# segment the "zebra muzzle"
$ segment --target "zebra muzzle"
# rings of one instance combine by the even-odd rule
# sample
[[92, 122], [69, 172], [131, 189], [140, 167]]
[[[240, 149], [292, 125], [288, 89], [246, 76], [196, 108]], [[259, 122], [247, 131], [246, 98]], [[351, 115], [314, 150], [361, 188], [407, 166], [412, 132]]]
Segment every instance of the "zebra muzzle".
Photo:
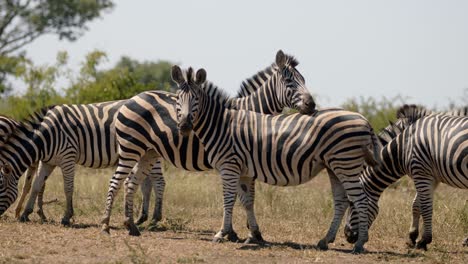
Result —
[[312, 96], [310, 95], [306, 95], [308, 96], [304, 96], [303, 101], [302, 108], [301, 106], [300, 113], [303, 114], [308, 114], [306, 115], [313, 114], [316, 110], [316, 106], [315, 101], [314, 101]]
[[192, 121], [188, 118], [184, 118], [186, 119], [181, 120], [178, 125], [179, 130], [182, 135], [185, 136], [189, 135], [192, 130], [193, 126], [193, 125]]

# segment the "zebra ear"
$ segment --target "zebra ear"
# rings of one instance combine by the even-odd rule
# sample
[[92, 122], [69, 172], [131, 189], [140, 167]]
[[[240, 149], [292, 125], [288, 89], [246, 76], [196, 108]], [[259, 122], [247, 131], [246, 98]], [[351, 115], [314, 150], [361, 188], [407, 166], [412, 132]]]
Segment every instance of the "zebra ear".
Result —
[[185, 80], [183, 76], [183, 75], [182, 71], [180, 67], [176, 65], [175, 64], [172, 68], [171, 75], [172, 78], [174, 82], [175, 82], [179, 85], [183, 83]]
[[283, 68], [285, 65], [286, 61], [286, 57], [282, 50], [279, 50], [276, 55], [276, 63], [279, 68]]
[[198, 70], [196, 74], [196, 84], [199, 85], [203, 84], [206, 80], [207, 73], [206, 72], [203, 68], [202, 68]]

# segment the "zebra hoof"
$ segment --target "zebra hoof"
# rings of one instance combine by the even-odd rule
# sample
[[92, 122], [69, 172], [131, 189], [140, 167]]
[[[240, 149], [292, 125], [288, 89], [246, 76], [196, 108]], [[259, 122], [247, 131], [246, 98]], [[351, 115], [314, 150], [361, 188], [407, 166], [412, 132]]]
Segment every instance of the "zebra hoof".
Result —
[[317, 245], [318, 249], [323, 250], [328, 250], [328, 243], [324, 240], [326, 239], [321, 239], [318, 243]]
[[228, 235], [227, 239], [231, 242], [235, 242], [235, 243], [239, 242], [239, 238], [237, 234], [235, 233], [237, 232], [232, 231], [228, 233]]
[[352, 254], [359, 254], [364, 252], [364, 247], [360, 245], [355, 245], [352, 251]]
[[30, 220], [28, 216], [26, 215], [21, 215], [21, 217], [19, 219], [20, 222], [29, 222]]
[[419, 240], [416, 244], [416, 249], [421, 249], [425, 251], [427, 251], [427, 245], [426, 241], [422, 240], [420, 242]]
[[129, 235], [132, 236], [140, 236], [141, 234], [136, 225], [134, 224], [131, 224], [127, 225], [127, 227], [129, 231]]
[[244, 243], [245, 244], [251, 244], [266, 245], [266, 241], [263, 238], [260, 232], [258, 231], [254, 231], [253, 233], [249, 235], [249, 236]]
[[148, 215], [144, 213], [143, 212], [136, 222], [136, 225], [140, 225], [147, 221], [148, 217]]
[[67, 227], [71, 226], [70, 219], [64, 218], [63, 217], [61, 221], [61, 225], [62, 225], [66, 227]]

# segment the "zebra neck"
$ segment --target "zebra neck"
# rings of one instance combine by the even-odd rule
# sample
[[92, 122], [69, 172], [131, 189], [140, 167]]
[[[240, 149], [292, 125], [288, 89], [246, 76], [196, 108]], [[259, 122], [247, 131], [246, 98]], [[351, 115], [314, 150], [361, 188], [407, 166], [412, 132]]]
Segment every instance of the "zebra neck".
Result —
[[229, 109], [224, 105], [228, 102], [220, 102], [212, 99], [207, 96], [202, 96], [202, 100], [200, 102], [201, 107], [199, 113], [200, 113], [194, 125], [193, 129], [196, 135], [199, 139], [208, 153], [217, 147], [216, 146], [221, 138], [227, 136], [228, 123], [231, 115]]
[[262, 88], [256, 91], [250, 95], [246, 97], [234, 98], [230, 100], [231, 108], [236, 109], [253, 111], [258, 113], [269, 114], [280, 114], [283, 110], [284, 106], [280, 104], [276, 91], [274, 88], [273, 78], [270, 78], [268, 82], [263, 85]]
[[[363, 173], [362, 180], [364, 189], [367, 194], [371, 196], [375, 196], [380, 197], [381, 193], [392, 184], [398, 180], [405, 175], [404, 164], [403, 166], [404, 154], [401, 150], [401, 144], [397, 140], [393, 140], [382, 149], [382, 164], [378, 167], [367, 167]], [[398, 140], [402, 137], [397, 137]]]
[[33, 132], [29, 131], [27, 132], [23, 132], [13, 136], [3, 148], [2, 147], [1, 154], [5, 161], [12, 166], [14, 172], [15, 180], [18, 180], [21, 175], [33, 164], [37, 162], [41, 159], [41, 150], [42, 142]]

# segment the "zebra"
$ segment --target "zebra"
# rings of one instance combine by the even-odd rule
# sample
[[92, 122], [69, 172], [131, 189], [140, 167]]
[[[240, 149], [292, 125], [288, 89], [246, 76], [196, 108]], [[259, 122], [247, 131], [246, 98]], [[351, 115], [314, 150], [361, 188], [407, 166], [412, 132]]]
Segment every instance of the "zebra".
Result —
[[[21, 123], [8, 138], [5, 143], [0, 149], [0, 176], [9, 180], [0, 193], [0, 216], [13, 203], [17, 196], [18, 179], [28, 167], [40, 161], [39, 174], [34, 183], [33, 189], [21, 218], [23, 220], [28, 220], [28, 216], [32, 211], [35, 199], [39, 192], [43, 191], [45, 178], [58, 166], [62, 169], [64, 181], [64, 189], [66, 196], [66, 210], [61, 222], [64, 225], [70, 225], [70, 220], [73, 215], [73, 185], [75, 168], [76, 164], [92, 168], [102, 168], [115, 165], [118, 157], [115, 136], [115, 118], [118, 110], [125, 100], [84, 105], [59, 105], [47, 110], [40, 123], [34, 129]], [[39, 204], [40, 210], [43, 205]]]
[[[121, 160], [110, 182], [105, 214], [102, 221], [102, 232], [109, 233], [110, 214], [114, 197], [124, 179], [126, 179], [129, 172], [138, 161], [141, 176], [144, 165], [163, 159], [176, 167], [192, 171], [204, 171], [213, 168], [198, 139], [192, 135], [188, 137], [181, 137], [178, 132], [175, 107], [176, 94], [155, 91], [142, 93], [130, 99], [122, 107], [119, 112], [116, 123], [117, 137], [119, 144], [119, 153]], [[298, 61], [293, 57], [279, 50], [276, 55], [275, 62], [269, 67], [243, 82], [236, 98], [229, 99], [229, 107], [235, 109], [248, 109], [259, 112], [273, 114], [281, 113], [285, 107], [295, 108], [304, 114], [311, 114], [315, 108], [315, 102], [306, 87], [304, 78], [296, 68]], [[161, 218], [162, 192], [156, 193], [157, 199], [155, 213], [150, 226], [154, 226]], [[211, 83], [207, 82], [202, 85], [204, 90], [215, 96], [218, 89]], [[131, 236], [140, 234], [134, 223], [132, 217], [131, 223], [126, 221], [125, 225], [130, 229]], [[264, 241], [260, 234], [257, 237], [259, 241]], [[232, 240], [238, 240], [236, 235]]]
[[[29, 115], [28, 117], [21, 121], [18, 121], [12, 118], [0, 114], [0, 149], [2, 149], [13, 133], [17, 131], [21, 133], [25, 130], [32, 130], [38, 127], [43, 118], [49, 109], [53, 108], [55, 106], [51, 105], [50, 106], [44, 107]], [[25, 183], [23, 187], [23, 193], [27, 193], [31, 185], [31, 181], [33, 177], [37, 170], [38, 164], [34, 163], [29, 166], [26, 171], [26, 179]], [[22, 203], [26, 196], [24, 194], [21, 198], [21, 200], [16, 207], [15, 214], [17, 218], [21, 210]], [[43, 212], [39, 209], [38, 213], [43, 219]], [[11, 194], [13, 193], [4, 193], [4, 198]], [[0, 195], [0, 202], [2, 199], [2, 195]], [[0, 172], [0, 175], [3, 179], [3, 174], [2, 176]], [[8, 171], [8, 167], [6, 170]]]
[[[427, 250], [427, 245], [432, 242], [432, 213], [433, 193], [440, 182], [459, 188], [468, 189], [468, 119], [466, 115], [468, 107], [459, 110], [455, 110], [444, 113], [425, 115], [424, 111], [413, 106], [404, 106], [397, 113], [398, 121], [390, 126], [387, 130], [403, 131], [387, 143], [381, 152], [383, 162], [380, 168], [366, 168], [361, 177], [362, 184], [368, 200], [368, 218], [370, 226], [378, 213], [378, 201], [383, 191], [390, 185], [406, 174], [410, 176], [414, 181], [417, 193], [413, 201], [412, 210], [412, 221], [407, 244], [411, 247]], [[356, 219], [357, 213], [352, 209], [347, 221], [345, 233], [349, 242], [354, 242], [357, 232]], [[424, 229], [421, 240], [415, 242], [419, 235], [419, 220], [422, 216]]]
[[[35, 112], [28, 116], [25, 120], [21, 122], [9, 117], [0, 114], [0, 148], [2, 147], [10, 136], [18, 127], [22, 125], [31, 129], [37, 128], [46, 113], [50, 109], [54, 107], [53, 105], [44, 107]], [[38, 163], [34, 163], [28, 168], [26, 172], [26, 178], [25, 182], [23, 186], [22, 194], [17, 205], [15, 209], [15, 217], [18, 218], [22, 209], [22, 205], [30, 189], [33, 177], [37, 171]], [[42, 220], [44, 220], [45, 216], [43, 212], [42, 207], [40, 207], [37, 213], [38, 213]], [[42, 204], [42, 196], [38, 199], [38, 203]]]
[[[172, 78], [178, 84], [177, 105], [177, 116], [179, 131], [188, 136], [192, 130], [203, 144], [210, 163], [220, 172], [223, 185], [224, 206], [223, 223], [221, 230], [215, 235], [213, 241], [221, 241], [225, 235], [232, 235], [232, 211], [237, 193], [247, 213], [248, 225], [252, 233], [256, 233], [259, 229], [253, 209], [254, 196], [252, 190], [256, 179], [272, 185], [287, 186], [299, 185], [310, 180], [326, 167], [336, 192], [347, 193], [348, 197], [360, 212], [359, 239], [352, 252], [358, 253], [363, 251], [363, 246], [367, 239], [367, 201], [359, 182], [359, 175], [365, 163], [375, 165], [379, 163], [377, 154], [381, 146], [369, 123], [362, 115], [341, 109], [325, 109], [314, 112], [311, 116], [298, 114], [286, 115], [264, 115], [250, 111], [229, 109], [226, 105], [228, 101], [220, 90], [216, 96], [207, 94], [200, 86], [207, 77], [204, 69], [197, 70], [195, 79], [191, 67], [184, 75], [178, 65], [172, 68]], [[319, 242], [319, 247], [324, 250], [336, 234], [335, 218], [326, 237]], [[131, 218], [131, 212], [126, 198], [125, 215], [127, 220]], [[131, 178], [126, 190], [130, 191], [135, 180]], [[335, 186], [340, 184], [341, 188]]]
[[[405, 104], [398, 109], [396, 115], [398, 120], [394, 123], [390, 121], [388, 126], [382, 129], [382, 130], [378, 135], [380, 141], [383, 146], [385, 146], [398, 135], [402, 133], [404, 129], [408, 127], [410, 123], [413, 123], [420, 118], [434, 114], [443, 114], [453, 116], [468, 116], [468, 106], [454, 109], [448, 111], [440, 112], [433, 111], [419, 105], [410, 104], [410, 105]], [[419, 223], [420, 213], [418, 199], [416, 194], [412, 204], [413, 219], [410, 231], [409, 240], [407, 243], [410, 247], [414, 247], [419, 233]], [[348, 242], [355, 243], [358, 236], [357, 228], [358, 224], [357, 214], [349, 213], [346, 225], [344, 231]], [[464, 245], [468, 243], [464, 241]], [[468, 238], [464, 240], [468, 241]]]
[[[238, 109], [246, 109], [267, 114], [281, 114], [285, 107], [293, 108], [297, 108], [300, 102], [301, 96], [304, 96], [304, 107], [310, 109], [316, 107], [312, 97], [306, 90], [300, 90], [294, 93], [298, 95], [292, 97], [287, 94], [284, 86], [277, 85], [271, 81], [277, 80], [272, 78], [274, 74], [280, 73], [276, 62], [280, 59], [285, 59], [285, 65], [289, 66], [292, 71], [297, 71], [296, 67], [299, 63], [294, 57], [286, 54], [280, 49], [276, 55], [275, 62], [253, 76], [243, 81], [236, 97], [231, 100], [231, 107]], [[156, 183], [151, 183], [153, 177], [146, 177], [141, 186], [144, 197], [142, 205], [141, 215], [136, 222], [136, 226], [141, 224], [148, 219], [149, 197], [151, 193], [151, 186], [156, 185], [156, 199], [154, 213], [151, 221], [147, 229], [151, 230], [156, 227], [157, 223], [162, 217], [162, 198], [164, 191], [165, 182], [161, 172], [155, 179]], [[144, 115], [147, 111], [155, 111], [162, 115], [159, 110], [160, 104], [158, 103], [154, 106], [144, 105], [142, 110], [134, 108], [127, 104], [120, 113], [130, 111], [136, 112], [140, 115]], [[143, 93], [131, 99], [139, 101], [146, 96], [153, 97], [155, 101], [161, 100], [160, 93]], [[196, 171], [211, 169], [211, 166], [205, 164], [195, 166], [193, 170]], [[298, 83], [304, 83], [304, 79], [298, 71], [296, 77]], [[175, 124], [175, 118], [171, 118], [172, 129], [176, 129]], [[147, 131], [148, 135], [153, 133], [157, 135], [159, 132], [153, 130]], [[121, 131], [125, 131], [130, 128], [123, 125]], [[170, 104], [175, 105], [175, 98], [172, 98]], [[117, 121], [117, 129], [121, 126], [119, 121]], [[132, 105], [140, 108], [139, 103]], [[151, 141], [144, 144], [151, 145]], [[207, 89], [211, 89], [207, 83]], [[172, 109], [167, 111], [173, 113]], [[175, 166], [181, 167], [179, 164]]]

